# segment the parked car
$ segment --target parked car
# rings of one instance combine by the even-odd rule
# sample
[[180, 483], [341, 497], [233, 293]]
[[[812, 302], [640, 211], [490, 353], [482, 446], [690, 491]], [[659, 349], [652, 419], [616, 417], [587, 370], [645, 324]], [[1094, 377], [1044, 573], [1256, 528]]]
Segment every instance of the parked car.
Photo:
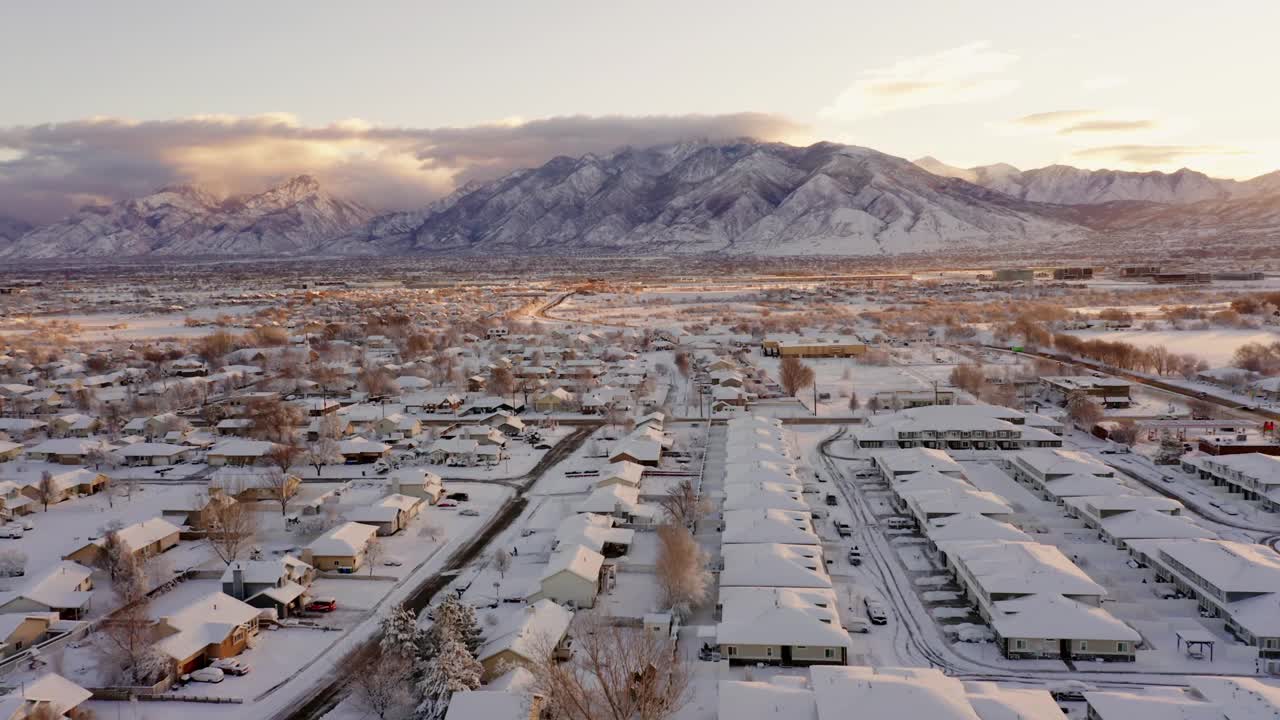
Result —
[[468, 508], [460, 511], [460, 515], [472, 517], [477, 517], [480, 515], [479, 511], [472, 509]]
[[1222, 504], [1218, 509], [1225, 514], [1231, 516], [1237, 516], [1241, 513], [1232, 505], [1228, 504]]
[[465, 492], [454, 492], [446, 494], [446, 499], [460, 502], [464, 502], [469, 501], [469, 494]]
[[1162, 475], [1161, 480], [1166, 483], [1170, 483], [1174, 482], [1174, 478], [1169, 475]]
[[831, 506], [836, 506], [838, 502], [836, 495], [830, 493], [826, 495], [825, 501], [826, 505]]
[[886, 524], [889, 529], [910, 529], [914, 524], [911, 519], [904, 517], [891, 517], [887, 520]]
[[862, 561], [862, 555], [859, 547], [855, 545], [856, 546], [851, 547], [848, 554], [849, 563], [854, 566], [859, 566]]
[[396, 567], [403, 565], [403, 561], [401, 559], [394, 557], [389, 557], [383, 560], [383, 565], [387, 566]]
[[385, 461], [379, 460], [374, 463], [373, 468], [374, 472], [380, 474], [384, 474], [389, 472], [391, 468], [389, 464]]
[[222, 670], [215, 667], [206, 667], [194, 671], [187, 677], [194, 682], [219, 683], [224, 680], [225, 674]]
[[8, 525], [0, 527], [0, 538], [23, 538], [24, 532], [21, 526]]
[[306, 610], [310, 612], [317, 612], [326, 613], [335, 611], [337, 608], [337, 602], [336, 598], [330, 597], [321, 597], [313, 599], [306, 607]]
[[870, 633], [870, 628], [872, 623], [866, 618], [862, 617], [849, 617], [844, 620], [843, 626], [846, 631], [852, 633]]
[[236, 676], [241, 676], [249, 673], [251, 668], [248, 664], [234, 658], [220, 658], [211, 663], [210, 667], [220, 670], [224, 673]]
[[847, 537], [851, 536], [852, 532], [850, 525], [841, 521], [835, 521], [834, 524], [837, 534], [841, 537]]
[[458, 505], [456, 501], [445, 499], [447, 500], [442, 500], [436, 504], [436, 508], [451, 509], [456, 509]]
[[883, 625], [887, 624], [888, 618], [886, 610], [879, 600], [867, 596], [864, 600], [864, 605], [868, 618], [873, 625]]

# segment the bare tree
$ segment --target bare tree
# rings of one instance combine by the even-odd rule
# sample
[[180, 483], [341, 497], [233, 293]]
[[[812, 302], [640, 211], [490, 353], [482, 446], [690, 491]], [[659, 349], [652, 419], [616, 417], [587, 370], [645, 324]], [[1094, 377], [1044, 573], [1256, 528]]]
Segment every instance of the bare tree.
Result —
[[277, 467], [269, 467], [262, 474], [262, 482], [271, 495], [271, 499], [279, 504], [282, 516], [286, 515], [289, 501], [296, 491], [298, 481], [296, 477], [291, 475]]
[[263, 457], [264, 462], [286, 474], [290, 468], [302, 460], [303, 448], [291, 440], [275, 444]]
[[42, 504], [43, 508], [46, 513], [50, 503], [57, 502], [60, 496], [56, 482], [51, 472], [46, 470], [41, 473], [37, 486], [37, 492], [39, 500]]
[[791, 396], [796, 396], [800, 391], [809, 387], [814, 383], [815, 376], [814, 371], [797, 357], [793, 356], [784, 356], [780, 362], [779, 381], [786, 393]]
[[301, 460], [315, 469], [318, 478], [324, 466], [332, 464], [338, 464], [342, 462], [343, 458], [339, 450], [339, 446], [334, 439], [322, 436], [316, 441], [311, 443], [303, 454]]
[[379, 560], [383, 558], [385, 554], [385, 547], [379, 538], [372, 536], [366, 544], [364, 551], [364, 558], [368, 567], [369, 575], [372, 576]]
[[658, 528], [659, 548], [655, 568], [663, 604], [683, 618], [706, 600], [710, 585], [710, 574], [706, 567], [707, 555], [686, 527], [674, 525], [664, 525]]
[[366, 710], [382, 720], [399, 717], [400, 711], [412, 701], [411, 686], [402, 659], [378, 646], [373, 648], [361, 658], [357, 666], [351, 669], [350, 678], [356, 701]]
[[1107, 439], [1122, 445], [1131, 447], [1135, 444], [1139, 436], [1139, 430], [1137, 425], [1133, 420], [1118, 420], [1115, 426], [1107, 434]]
[[121, 608], [101, 623], [97, 646], [107, 665], [117, 672], [124, 683], [136, 686], [155, 682], [172, 671], [171, 660], [157, 649], [154, 622], [150, 616], [146, 591], [147, 570], [132, 554], [121, 555], [116, 565], [113, 580], [113, 589]]
[[658, 499], [658, 503], [666, 512], [672, 523], [684, 527], [692, 527], [709, 512], [709, 505], [705, 499], [700, 496], [691, 479], [684, 479], [668, 489], [665, 495]]
[[1076, 394], [1070, 400], [1067, 407], [1068, 415], [1075, 424], [1082, 429], [1087, 430], [1091, 429], [1104, 415], [1102, 408], [1090, 399], [1086, 394]]
[[276, 398], [265, 398], [252, 401], [246, 405], [246, 417], [252, 421], [252, 432], [259, 438], [279, 443], [284, 443], [292, 440], [296, 427], [302, 424], [303, 418], [302, 411], [298, 406], [283, 402]]
[[215, 553], [225, 564], [229, 565], [236, 560], [240, 552], [252, 542], [257, 529], [257, 516], [249, 507], [235, 499], [241, 488], [224, 488], [221, 493], [200, 497], [205, 503], [206, 527], [206, 540]]
[[534, 677], [534, 690], [545, 698], [551, 716], [563, 720], [667, 720], [688, 703], [690, 696], [690, 673], [677, 652], [673, 641], [666, 636], [611, 623], [609, 618], [597, 615], [579, 614], [574, 621], [575, 652], [568, 662], [557, 660], [553, 638], [542, 638], [530, 669]]
[[513, 562], [513, 557], [511, 553], [503, 547], [495, 552], [493, 560], [494, 569], [499, 573], [499, 580], [496, 584], [498, 592], [495, 601], [501, 602], [501, 583], [505, 578], [505, 574], [511, 569]]

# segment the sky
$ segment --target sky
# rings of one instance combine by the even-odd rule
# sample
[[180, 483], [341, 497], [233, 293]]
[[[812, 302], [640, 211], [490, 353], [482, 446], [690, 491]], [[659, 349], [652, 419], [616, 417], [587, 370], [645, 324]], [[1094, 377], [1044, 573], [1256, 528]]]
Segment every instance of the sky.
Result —
[[1190, 168], [1216, 176], [1243, 179], [1280, 169], [1280, 103], [1275, 72], [1280, 66], [1280, 3], [1246, 0], [1215, 3], [1133, 0], [1055, 4], [1003, 0], [863, 2], [859, 0], [579, 2], [570, 0], [445, 2], [390, 0], [360, 3], [222, 0], [215, 3], [45, 0], [0, 4], [0, 214], [48, 222], [82, 205], [138, 196], [165, 185], [193, 182], [221, 194], [257, 191], [297, 173], [312, 173], [330, 190], [382, 209], [417, 207], [472, 179], [487, 179], [555, 157], [689, 139], [747, 137], [801, 144], [824, 140], [861, 145], [912, 160], [925, 154], [961, 167], [1004, 162], [1026, 169], [1055, 163], [1139, 171]]

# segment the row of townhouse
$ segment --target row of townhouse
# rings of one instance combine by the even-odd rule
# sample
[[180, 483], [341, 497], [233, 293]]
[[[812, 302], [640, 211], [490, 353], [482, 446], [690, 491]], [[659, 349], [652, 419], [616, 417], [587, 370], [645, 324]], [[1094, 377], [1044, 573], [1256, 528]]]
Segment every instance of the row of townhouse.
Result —
[[1182, 593], [1197, 600], [1200, 610], [1206, 615], [1223, 618], [1226, 629], [1246, 644], [1256, 647], [1267, 672], [1280, 673], [1280, 555], [1267, 546], [1204, 538], [1132, 541], [1129, 552], [1137, 560], [1153, 569], [1158, 581], [1171, 583]]
[[1017, 450], [1032, 447], [1061, 447], [1064, 428], [1061, 422], [1042, 416], [993, 405], [978, 404], [974, 405], [931, 405], [911, 408], [883, 415], [872, 415], [866, 424], [853, 428], [852, 434], [857, 447], [868, 449], [893, 448], [918, 448], [953, 450]]
[[1181, 461], [1184, 471], [1197, 473], [1200, 478], [1210, 480], [1214, 486], [1227, 488], [1229, 492], [1241, 495], [1244, 500], [1255, 501], [1267, 512], [1280, 512], [1280, 457], [1258, 453], [1246, 453], [1234, 455], [1185, 455]]
[[776, 420], [747, 416], [729, 420], [726, 438], [727, 463], [722, 521], [722, 566], [719, 576], [716, 640], [723, 657], [731, 663], [764, 663], [790, 665], [848, 664], [851, 645], [849, 634], [842, 626], [837, 598], [825, 566], [822, 544], [796, 472], [794, 454]]
[[871, 459], [889, 486], [895, 508], [912, 516], [934, 550], [992, 629], [1003, 654], [1011, 658], [1093, 658], [1133, 660], [1139, 634], [1098, 606], [1105, 591], [1056, 548], [1035, 542], [1010, 522], [1016, 518], [1013, 506], [1000, 495], [978, 489], [968, 482], [960, 465], [942, 450], [912, 448], [874, 452]]

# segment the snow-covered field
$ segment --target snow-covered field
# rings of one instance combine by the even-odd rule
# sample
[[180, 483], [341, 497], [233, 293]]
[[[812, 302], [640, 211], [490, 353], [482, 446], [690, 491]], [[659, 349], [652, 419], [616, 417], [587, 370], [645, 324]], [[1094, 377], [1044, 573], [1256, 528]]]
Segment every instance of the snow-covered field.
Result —
[[1239, 346], [1249, 343], [1270, 344], [1280, 340], [1280, 330], [1223, 329], [1184, 331], [1173, 330], [1157, 331], [1130, 330], [1126, 331], [1070, 331], [1069, 334], [1084, 338], [1126, 342], [1142, 347], [1162, 344], [1172, 352], [1193, 354], [1203, 358], [1215, 367], [1229, 365], [1233, 354]]

